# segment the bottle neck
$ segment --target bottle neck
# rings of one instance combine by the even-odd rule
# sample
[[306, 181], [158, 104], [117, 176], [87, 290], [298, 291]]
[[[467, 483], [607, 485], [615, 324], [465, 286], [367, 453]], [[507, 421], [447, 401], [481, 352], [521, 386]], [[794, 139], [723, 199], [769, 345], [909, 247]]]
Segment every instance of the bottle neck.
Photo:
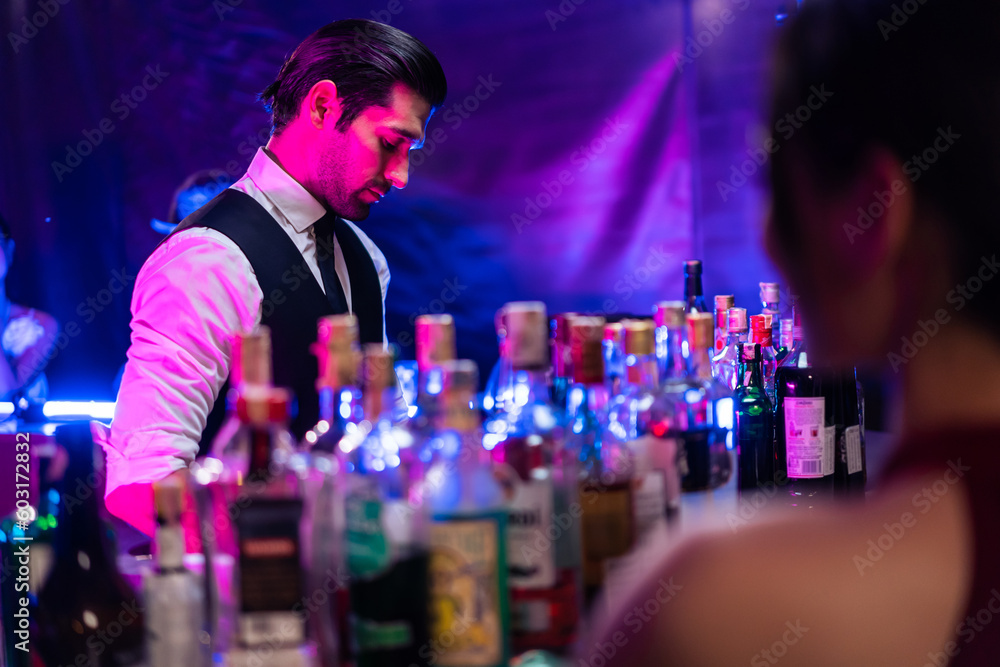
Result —
[[526, 407], [541, 403], [548, 403], [550, 399], [545, 368], [516, 368], [511, 371], [511, 385], [512, 389], [510, 405], [506, 408], [509, 413], [522, 413]]
[[746, 329], [741, 331], [728, 331], [726, 343], [727, 347], [734, 347], [739, 344], [746, 343], [748, 339], [748, 333]]
[[703, 301], [703, 292], [701, 274], [687, 274], [685, 277], [685, 298], [689, 306], [698, 301]]
[[811, 365], [806, 347], [806, 343], [802, 338], [793, 338], [793, 343], [788, 353], [781, 362], [781, 365], [786, 367], [807, 368], [811, 367]]
[[179, 571], [184, 569], [183, 560], [185, 546], [183, 530], [179, 522], [157, 526], [155, 535], [156, 553], [156, 566], [158, 571], [163, 572]]
[[747, 362], [741, 359], [738, 370], [737, 383], [737, 387], [759, 388], [764, 389], [762, 365], [762, 360], [759, 356], [755, 359]]
[[696, 348], [689, 351], [689, 361], [690, 375], [702, 379], [711, 380], [713, 376], [712, 371], [712, 357], [710, 349], [706, 348]]
[[636, 387], [646, 391], [653, 391], [658, 385], [658, 374], [655, 355], [650, 354], [648, 355], [629, 355], [626, 359], [627, 372], [626, 377], [626, 381], [628, 385]]
[[688, 371], [688, 361], [684, 349], [684, 338], [682, 329], [667, 329], [667, 355], [665, 369], [667, 378], [681, 378], [687, 375]]

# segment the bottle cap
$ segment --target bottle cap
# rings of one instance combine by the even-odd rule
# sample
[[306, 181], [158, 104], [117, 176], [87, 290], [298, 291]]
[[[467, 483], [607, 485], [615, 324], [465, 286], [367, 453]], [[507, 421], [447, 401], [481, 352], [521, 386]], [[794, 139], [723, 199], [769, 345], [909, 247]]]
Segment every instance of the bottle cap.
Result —
[[767, 314], [756, 315], [750, 316], [751, 328], [751, 342], [760, 344], [763, 346], [770, 346], [772, 342], [771, 316]]
[[582, 384], [593, 384], [603, 382], [604, 377], [602, 339], [605, 321], [603, 317], [588, 317], [575, 317], [570, 326], [571, 351], [574, 375], [574, 382]]
[[757, 361], [761, 355], [761, 344], [754, 342], [756, 343], [745, 343], [740, 345], [740, 361], [746, 363]]
[[625, 335], [624, 348], [626, 354], [640, 356], [647, 356], [653, 354], [655, 349], [654, 345], [653, 324], [650, 320], [629, 320], [624, 323]]
[[257, 425], [286, 423], [289, 419], [291, 399], [291, 392], [285, 388], [251, 386], [239, 394], [237, 400], [237, 415], [242, 422]]
[[621, 322], [605, 323], [603, 338], [606, 341], [613, 341], [617, 344], [621, 345], [624, 343], [625, 331], [625, 325]]
[[[364, 346], [363, 353], [363, 385], [365, 393], [379, 393], [394, 385], [395, 379], [393, 354], [384, 348], [381, 343], [369, 343]], [[373, 421], [376, 415], [371, 415]]]
[[688, 330], [687, 335], [690, 349], [695, 350], [714, 348], [714, 319], [712, 315], [707, 313], [689, 313], [686, 318]]
[[268, 386], [272, 383], [271, 348], [270, 328], [265, 325], [261, 325], [251, 332], [237, 334], [233, 340], [232, 353], [232, 387], [239, 388], [245, 385], [257, 385]]
[[516, 369], [538, 369], [547, 367], [549, 349], [548, 322], [544, 302], [512, 302], [505, 305], [504, 310], [506, 314], [506, 343], [512, 367]]
[[714, 297], [715, 309], [717, 311], [728, 311], [729, 309], [734, 307], [735, 301], [734, 295], [717, 295]]
[[327, 387], [334, 388], [357, 385], [358, 366], [360, 359], [358, 324], [356, 316], [351, 313], [322, 317], [318, 322], [317, 343], [312, 349], [317, 358], [319, 373], [317, 383], [317, 390]]
[[764, 282], [759, 283], [760, 289], [760, 298], [763, 303], [780, 303], [780, 291], [778, 283]]
[[661, 301], [656, 304], [654, 314], [654, 323], [656, 327], [665, 327], [669, 329], [683, 329], [685, 322], [685, 318], [686, 304], [681, 301]]
[[454, 360], [456, 356], [456, 346], [454, 318], [449, 314], [429, 314], [417, 316], [415, 324], [415, 343], [418, 372], [425, 372], [432, 367], [439, 365], [445, 361]]
[[748, 328], [747, 323], [747, 311], [743, 308], [734, 308], [736, 307], [728, 309], [728, 332], [733, 333], [740, 333], [747, 332]]
[[702, 275], [702, 264], [701, 260], [689, 260], [684, 262], [685, 275]]

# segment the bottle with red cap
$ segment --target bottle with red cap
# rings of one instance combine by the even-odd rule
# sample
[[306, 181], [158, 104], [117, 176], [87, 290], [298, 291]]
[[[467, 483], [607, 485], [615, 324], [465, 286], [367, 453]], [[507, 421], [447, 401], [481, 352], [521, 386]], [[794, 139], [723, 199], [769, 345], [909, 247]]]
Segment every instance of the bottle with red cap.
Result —
[[775, 394], [774, 375], [777, 365], [777, 361], [772, 343], [772, 315], [766, 314], [750, 316], [751, 337], [749, 342], [760, 344], [761, 348], [761, 355], [760, 359], [764, 386], [771, 404], [774, 404]]

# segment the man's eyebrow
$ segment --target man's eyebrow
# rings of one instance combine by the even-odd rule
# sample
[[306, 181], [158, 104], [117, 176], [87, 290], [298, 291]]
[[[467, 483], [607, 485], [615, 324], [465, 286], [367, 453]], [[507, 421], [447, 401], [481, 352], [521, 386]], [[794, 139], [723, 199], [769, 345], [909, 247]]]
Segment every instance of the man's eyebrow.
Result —
[[424, 141], [420, 133], [415, 133], [405, 128], [395, 127], [390, 127], [389, 130], [412, 141], [414, 145], [411, 147], [416, 148], [422, 148]]

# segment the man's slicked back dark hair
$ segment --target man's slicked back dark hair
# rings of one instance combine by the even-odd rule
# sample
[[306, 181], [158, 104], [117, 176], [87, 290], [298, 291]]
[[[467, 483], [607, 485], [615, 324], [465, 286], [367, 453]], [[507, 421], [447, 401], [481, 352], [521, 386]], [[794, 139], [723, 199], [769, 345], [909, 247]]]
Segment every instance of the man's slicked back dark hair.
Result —
[[272, 115], [272, 134], [278, 134], [298, 115], [301, 104], [310, 89], [319, 81], [330, 80], [335, 83], [343, 111], [336, 128], [343, 131], [369, 106], [388, 106], [392, 88], [397, 83], [403, 83], [421, 96], [435, 109], [443, 104], [447, 90], [446, 78], [438, 59], [421, 41], [402, 31], [378, 22], [362, 19], [349, 19], [330, 23], [314, 32], [300, 44], [282, 66], [276, 79], [259, 96]]

